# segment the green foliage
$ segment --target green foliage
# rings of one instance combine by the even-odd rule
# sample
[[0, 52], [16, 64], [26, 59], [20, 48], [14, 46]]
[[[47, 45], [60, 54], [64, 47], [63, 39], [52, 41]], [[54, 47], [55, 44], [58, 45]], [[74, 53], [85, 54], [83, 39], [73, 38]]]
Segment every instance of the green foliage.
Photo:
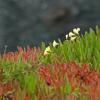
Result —
[[35, 91], [37, 82], [37, 78], [35, 74], [31, 73], [30, 74], [26, 74], [24, 77], [25, 83], [25, 88], [29, 93], [33, 94]]
[[[63, 55], [64, 59], [60, 59], [59, 63], [60, 62], [64, 62], [68, 61], [75, 60], [80, 63], [88, 63], [92, 65], [93, 67], [91, 68], [98, 70], [100, 70], [100, 30], [97, 26], [96, 28], [96, 31], [94, 31], [94, 30], [90, 28], [89, 32], [85, 32], [85, 34], [80, 36], [80, 38], [79, 38], [75, 41], [70, 41], [66, 40], [62, 43], [60, 43], [59, 47], [56, 48], [52, 47], [52, 53], [43, 59], [42, 58], [42, 62], [44, 60], [43, 64], [44, 62], [49, 63], [53, 62], [54, 57], [58, 57], [56, 56], [60, 55], [58, 56]], [[95, 69], [94, 67], [95, 65]]]

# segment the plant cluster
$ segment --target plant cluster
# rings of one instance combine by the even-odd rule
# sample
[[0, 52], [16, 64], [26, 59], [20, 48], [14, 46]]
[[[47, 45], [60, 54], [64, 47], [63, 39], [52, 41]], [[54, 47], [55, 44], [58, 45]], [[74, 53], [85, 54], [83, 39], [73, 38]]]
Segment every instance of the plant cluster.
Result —
[[[55, 96], [58, 97], [56, 96], [60, 95], [61, 98], [65, 99], [64, 95], [69, 95], [69, 94], [73, 96], [75, 95], [77, 100], [78, 99], [82, 98], [80, 99], [82, 99], [83, 95], [85, 99], [95, 100], [99, 100], [100, 94], [100, 72], [98, 71], [93, 70], [93, 71], [90, 70], [90, 66], [87, 64], [83, 64], [80, 66], [75, 62], [68, 62], [70, 63], [60, 64], [49, 64], [51, 65], [41, 67], [40, 70], [39, 69], [41, 79], [44, 80], [44, 81], [47, 85], [48, 86], [53, 88], [55, 92], [56, 95]], [[58, 90], [59, 92], [59, 94], [56, 94], [57, 92]], [[52, 99], [52, 95], [54, 95], [53, 93], [51, 96]], [[50, 92], [49, 89], [48, 91]], [[67, 96], [66, 97], [67, 99]]]
[[44, 42], [41, 47], [42, 48], [32, 48], [28, 46], [26, 47], [28, 48], [17, 47], [18, 50], [15, 52], [8, 52], [4, 51], [4, 53], [0, 55], [0, 100], [59, 100], [57, 99], [64, 100], [100, 100], [100, 30], [97, 26], [95, 31], [91, 29], [83, 35], [78, 32], [80, 32], [80, 28], [72, 29], [74, 30], [65, 36], [66, 37], [65, 41], [58, 40], [58, 42], [55, 41], [55, 40], [46, 47]]
[[[85, 32], [85, 34], [84, 35], [80, 34], [75, 34], [71, 32], [70, 31], [68, 35], [66, 35], [66, 40], [63, 42], [62, 43], [59, 39], [59, 43], [57, 43], [53, 42], [53, 43], [54, 44], [50, 43], [50, 47], [49, 45], [45, 50], [44, 53], [46, 52], [48, 56], [44, 57], [44, 59], [40, 62], [44, 61], [42, 62], [46, 64], [54, 62], [56, 58], [58, 60], [59, 58], [59, 56], [63, 58], [58, 61], [59, 62], [64, 63], [64, 62], [74, 60], [78, 62], [79, 63], [87, 63], [93, 66], [90, 67], [96, 70], [100, 70], [100, 31], [98, 27], [96, 27], [96, 31], [95, 31], [91, 29], [90, 28], [90, 32]], [[76, 32], [77, 33], [79, 32], [79, 29], [77, 29]], [[75, 28], [73, 31], [75, 32]], [[52, 45], [55, 44], [55, 46]], [[72, 39], [71, 37], [72, 35]], [[73, 38], [74, 36], [74, 40]]]

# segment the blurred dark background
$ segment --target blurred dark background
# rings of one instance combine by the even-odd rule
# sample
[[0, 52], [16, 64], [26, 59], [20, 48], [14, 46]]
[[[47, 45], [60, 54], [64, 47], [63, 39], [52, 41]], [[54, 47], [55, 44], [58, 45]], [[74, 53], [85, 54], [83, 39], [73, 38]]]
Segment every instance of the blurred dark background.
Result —
[[41, 42], [43, 41], [47, 43], [47, 44], [51, 41], [55, 40], [59, 38], [63, 39], [65, 38], [65, 34], [70, 30], [75, 27], [79, 27], [82, 28], [82, 31], [86, 30], [89, 27], [95, 27], [97, 24], [99, 27], [100, 23], [100, 0], [0, 0], [0, 51], [3, 51], [5, 46], [9, 46], [7, 48], [8, 51], [12, 50], [16, 50], [16, 46], [18, 45], [23, 46], [31, 45], [29, 46], [40, 46]]

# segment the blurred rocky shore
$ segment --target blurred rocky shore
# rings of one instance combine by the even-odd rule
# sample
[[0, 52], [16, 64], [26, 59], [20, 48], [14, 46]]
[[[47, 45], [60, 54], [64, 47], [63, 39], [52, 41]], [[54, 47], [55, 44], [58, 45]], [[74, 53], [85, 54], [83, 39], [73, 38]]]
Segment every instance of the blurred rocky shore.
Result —
[[0, 51], [3, 51], [6, 44], [7, 47], [8, 45], [8, 50], [15, 50], [17, 45], [25, 46], [27, 45], [31, 45], [39, 46], [41, 43], [43, 41], [47, 43], [48, 43], [53, 40], [59, 38], [63, 39], [66, 33], [71, 29], [75, 27], [81, 27], [82, 29], [83, 30], [89, 27], [93, 27], [97, 25], [100, 25], [100, 0], [0, 0]]

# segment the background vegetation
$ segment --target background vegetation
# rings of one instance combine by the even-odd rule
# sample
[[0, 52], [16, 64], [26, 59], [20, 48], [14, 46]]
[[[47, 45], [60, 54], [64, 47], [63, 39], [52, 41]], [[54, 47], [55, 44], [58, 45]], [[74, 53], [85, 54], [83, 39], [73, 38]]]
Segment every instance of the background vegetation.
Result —
[[91, 29], [83, 35], [81, 34], [75, 39], [77, 40], [72, 41], [65, 39], [65, 41], [58, 40], [58, 44], [60, 44], [54, 47], [52, 43], [49, 44], [50, 48], [50, 50], [47, 55], [44, 55], [44, 52], [47, 47], [46, 47], [45, 43], [42, 43], [41, 48], [30, 48], [28, 45], [27, 48], [17, 47], [18, 50], [15, 52], [6, 52], [6, 48], [4, 52], [4, 53], [0, 55], [0, 94], [1, 100], [5, 100], [5, 99], [9, 98], [13, 100], [37, 100], [58, 99], [59, 98], [63, 100], [65, 99], [72, 100], [82, 100], [86, 99], [91, 100], [99, 100], [100, 98], [100, 28], [96, 26], [96, 30]]

